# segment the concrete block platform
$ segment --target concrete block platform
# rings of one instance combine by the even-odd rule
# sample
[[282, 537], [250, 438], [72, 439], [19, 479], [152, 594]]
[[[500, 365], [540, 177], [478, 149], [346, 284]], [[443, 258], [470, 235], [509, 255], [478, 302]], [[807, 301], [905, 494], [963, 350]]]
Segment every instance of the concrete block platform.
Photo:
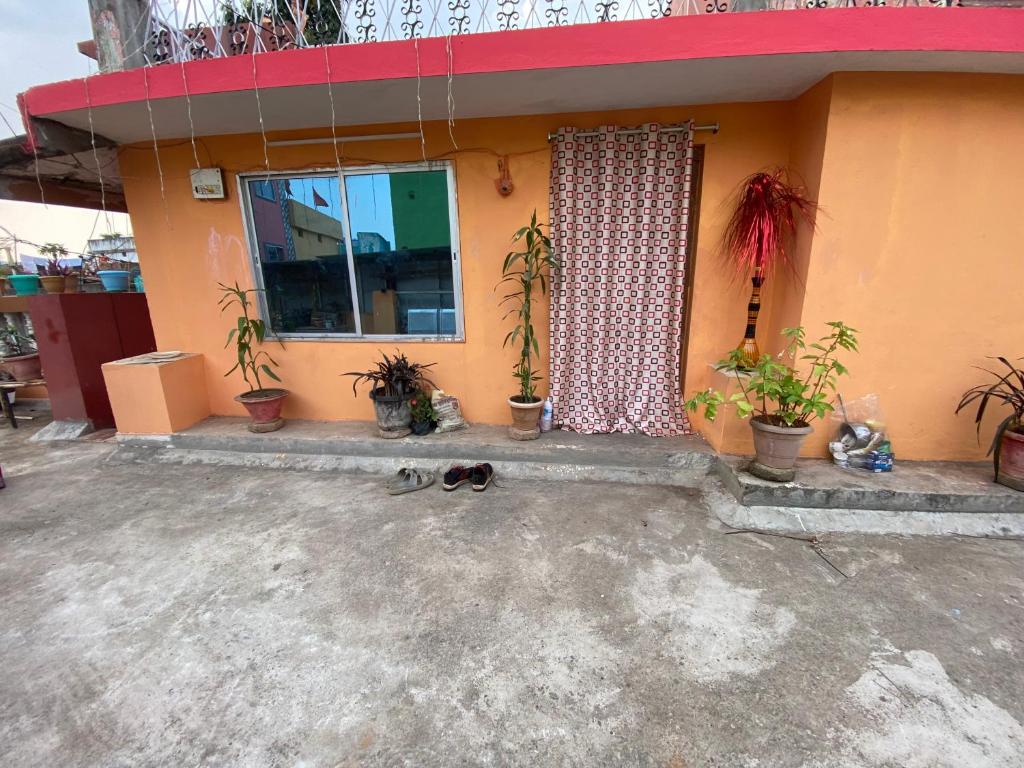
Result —
[[775, 483], [757, 478], [743, 470], [748, 460], [742, 457], [722, 456], [717, 465], [718, 472], [726, 486], [742, 505], [751, 506], [791, 507], [801, 509], [834, 509], [953, 513], [1024, 513], [1024, 494], [994, 482], [992, 463], [915, 462], [897, 462], [894, 472], [877, 474], [859, 470], [843, 469], [825, 460], [799, 460], [795, 481], [787, 483]]
[[515, 441], [509, 438], [505, 426], [471, 425], [466, 429], [447, 433], [391, 439], [379, 438], [375, 424], [368, 422], [325, 422], [290, 420], [281, 431], [259, 435], [248, 432], [245, 418], [212, 417], [186, 430], [166, 436], [118, 435], [119, 446], [112, 460], [243, 466], [389, 474], [406, 465], [444, 472], [451, 464], [492, 463], [500, 479], [555, 479], [647, 485], [698, 487], [718, 461], [715, 452], [698, 436], [655, 438], [639, 435], [584, 435], [558, 430], [543, 434], [536, 441]]

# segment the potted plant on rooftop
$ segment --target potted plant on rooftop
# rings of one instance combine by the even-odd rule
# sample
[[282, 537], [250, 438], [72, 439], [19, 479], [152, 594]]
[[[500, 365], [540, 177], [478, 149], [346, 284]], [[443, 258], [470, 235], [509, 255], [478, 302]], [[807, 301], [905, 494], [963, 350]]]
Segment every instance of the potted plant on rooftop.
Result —
[[17, 381], [29, 381], [41, 378], [41, 364], [34, 340], [31, 336], [20, 333], [9, 323], [5, 323], [0, 329], [0, 344], [3, 348], [0, 360], [0, 366], [9, 373]]
[[513, 372], [519, 388], [517, 394], [508, 398], [513, 424], [509, 429], [509, 435], [516, 440], [534, 440], [541, 434], [538, 424], [544, 401], [536, 395], [536, 384], [541, 378], [534, 368], [534, 355], [539, 355], [539, 346], [532, 322], [533, 292], [538, 289], [543, 296], [547, 288], [545, 272], [558, 267], [558, 261], [552, 252], [550, 238], [544, 234], [535, 209], [529, 225], [521, 228], [513, 235], [512, 243], [522, 243], [522, 249], [509, 252], [504, 259], [501, 283], [512, 283], [512, 290], [502, 298], [500, 304], [511, 303], [511, 307], [503, 317], [516, 316], [516, 326], [505, 337], [503, 346], [518, 345], [519, 353]]
[[424, 389], [437, 387], [426, 377], [426, 370], [434, 365], [410, 362], [406, 356], [396, 350], [394, 357], [381, 353], [382, 358], [370, 370], [358, 372], [348, 372], [342, 375], [354, 377], [352, 394], [357, 395], [357, 386], [364, 381], [372, 386], [369, 395], [374, 404], [378, 429], [381, 437], [386, 438], [404, 437], [411, 432], [412, 414], [410, 401]]
[[44, 274], [40, 279], [43, 287], [47, 294], [63, 293], [66, 287], [67, 277], [72, 271], [61, 262], [69, 255], [67, 249], [59, 243], [47, 243], [39, 247], [39, 253], [47, 257], [47, 262], [44, 268]]
[[237, 361], [225, 375], [226, 378], [238, 369], [249, 388], [248, 392], [238, 395], [234, 399], [245, 407], [252, 420], [248, 427], [251, 432], [261, 433], [279, 430], [285, 424], [280, 414], [286, 397], [291, 393], [285, 388], [264, 388], [260, 373], [278, 382], [282, 381], [270, 366], [279, 366], [266, 350], [255, 350], [265, 341], [266, 327], [263, 320], [250, 317], [249, 312], [251, 305], [248, 295], [256, 293], [256, 289], [242, 290], [237, 283], [232, 287], [219, 283], [222, 293], [219, 303], [222, 312], [237, 304], [242, 314], [237, 317], [235, 326], [230, 329], [225, 346], [235, 343]]
[[[693, 412], [703, 405], [705, 418], [713, 422], [721, 405], [733, 405], [739, 418], [750, 418], [756, 457], [747, 470], [764, 479], [787, 481], [793, 479], [795, 462], [805, 438], [813, 431], [812, 422], [823, 417], [834, 409], [831, 400], [838, 376], [847, 374], [847, 368], [836, 358], [841, 350], [855, 353], [858, 349], [857, 330], [838, 321], [826, 323], [832, 331], [817, 341], [807, 344], [803, 327], [783, 329], [782, 335], [787, 339], [786, 349], [776, 357], [761, 355], [750, 369], [745, 349], [737, 348], [715, 366], [718, 370], [736, 379], [741, 390], [728, 397], [713, 389], [697, 392], [684, 405]], [[804, 371], [797, 370], [797, 365], [804, 367]]]
[[990, 402], [994, 401], [1010, 407], [1011, 412], [996, 426], [993, 439], [987, 453], [993, 456], [996, 482], [1024, 492], [1024, 372], [1004, 357], [995, 357], [1006, 369], [1005, 373], [996, 372], [984, 368], [980, 369], [992, 376], [994, 381], [973, 387], [964, 394], [956, 409], [956, 414], [976, 401], [978, 405], [975, 418], [979, 442], [983, 417]]

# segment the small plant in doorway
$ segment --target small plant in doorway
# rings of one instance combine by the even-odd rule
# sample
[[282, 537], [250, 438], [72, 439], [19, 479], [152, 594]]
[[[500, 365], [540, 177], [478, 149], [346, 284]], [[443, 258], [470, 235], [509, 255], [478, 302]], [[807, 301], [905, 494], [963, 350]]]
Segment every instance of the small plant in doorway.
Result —
[[975, 420], [979, 441], [982, 423], [988, 404], [993, 401], [1009, 407], [1012, 411], [996, 425], [993, 440], [987, 453], [993, 456], [996, 482], [1024, 492], [1024, 371], [1002, 356], [995, 358], [1007, 370], [992, 371], [984, 368], [980, 369], [994, 378], [988, 383], [973, 387], [964, 394], [956, 409], [956, 413], [977, 402]]
[[396, 350], [393, 358], [384, 353], [374, 367], [366, 371], [348, 372], [342, 375], [354, 377], [352, 394], [357, 395], [357, 386], [364, 381], [372, 386], [369, 395], [373, 402], [380, 436], [384, 438], [398, 438], [408, 435], [413, 418], [410, 401], [427, 387], [436, 388], [433, 382], [427, 377], [426, 372], [434, 363], [424, 364], [412, 362], [403, 354]]
[[511, 438], [519, 440], [537, 439], [540, 433], [538, 422], [544, 402], [536, 393], [536, 384], [541, 378], [534, 366], [534, 356], [539, 356], [539, 346], [532, 322], [533, 296], [537, 289], [543, 296], [547, 289], [547, 274], [559, 264], [552, 251], [550, 239], [543, 231], [543, 225], [537, 223], [537, 214], [535, 209], [529, 225], [521, 228], [513, 235], [512, 242], [521, 244], [521, 249], [508, 252], [503, 263], [501, 284], [510, 283], [513, 289], [501, 299], [500, 304], [512, 303], [504, 317], [516, 316], [516, 326], [506, 335], [503, 346], [518, 346], [519, 356], [512, 372], [519, 385], [518, 393], [508, 399], [512, 414], [513, 423], [509, 431]]
[[271, 366], [278, 367], [277, 362], [264, 350], [256, 348], [265, 341], [266, 329], [264, 321], [250, 316], [251, 305], [250, 296], [256, 294], [256, 289], [241, 289], [237, 282], [232, 286], [219, 284], [222, 294], [219, 304], [222, 313], [232, 307], [237, 305], [241, 313], [228, 333], [225, 348], [234, 343], [238, 360], [224, 376], [229, 376], [238, 370], [249, 388], [248, 392], [238, 395], [234, 399], [245, 407], [251, 418], [248, 430], [258, 433], [275, 431], [284, 425], [281, 412], [285, 398], [289, 395], [289, 390], [281, 388], [264, 388], [262, 376], [278, 382], [282, 381]]
[[[754, 474], [765, 479], [787, 481], [793, 479], [795, 462], [805, 438], [813, 431], [812, 421], [823, 418], [834, 409], [831, 401], [838, 377], [847, 373], [847, 369], [838, 359], [839, 353], [858, 351], [857, 331], [840, 321], [826, 323], [831, 333], [808, 345], [803, 327], [783, 329], [782, 334], [786, 339], [786, 346], [778, 356], [760, 355], [751, 369], [746, 353], [742, 348], [734, 350], [716, 365], [716, 369], [736, 379], [740, 391], [728, 396], [714, 389], [697, 392], [684, 405], [691, 412], [703, 407], [707, 421], [714, 421], [721, 406], [732, 405], [740, 418], [750, 418], [755, 448], [755, 459], [748, 469]], [[804, 371], [797, 370], [797, 365], [804, 367]]]

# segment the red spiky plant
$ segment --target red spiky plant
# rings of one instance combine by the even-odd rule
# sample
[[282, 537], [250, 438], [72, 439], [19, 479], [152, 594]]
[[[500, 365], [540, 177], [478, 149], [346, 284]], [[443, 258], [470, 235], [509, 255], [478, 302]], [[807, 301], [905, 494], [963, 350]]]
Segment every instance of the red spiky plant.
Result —
[[808, 199], [803, 188], [791, 184], [784, 169], [779, 169], [772, 172], [758, 172], [744, 180], [735, 209], [726, 226], [723, 237], [723, 249], [743, 277], [750, 275], [753, 287], [748, 309], [748, 320], [743, 340], [739, 348], [751, 366], [760, 355], [756, 340], [756, 326], [760, 308], [760, 293], [765, 280], [774, 273], [780, 264], [791, 266], [786, 247], [801, 220], [813, 224], [817, 203]]

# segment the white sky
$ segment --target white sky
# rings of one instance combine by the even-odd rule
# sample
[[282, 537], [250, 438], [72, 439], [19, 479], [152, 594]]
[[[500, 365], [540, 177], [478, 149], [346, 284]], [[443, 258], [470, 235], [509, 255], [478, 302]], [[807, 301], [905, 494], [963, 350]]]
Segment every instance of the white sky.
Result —
[[[0, 120], [0, 136], [7, 137], [13, 134], [7, 123], [19, 134], [24, 131], [16, 105], [16, 95], [35, 85], [84, 76], [95, 70], [95, 63], [77, 51], [77, 42], [91, 38], [87, 0], [47, 0], [43, 2], [27, 0], [0, 0], [0, 16], [4, 21], [0, 28], [0, 112], [6, 121]], [[0, 201], [0, 224], [21, 238], [36, 242], [60, 242], [73, 251], [83, 251], [87, 237], [113, 231], [126, 235], [131, 231], [128, 216], [117, 213], [110, 214], [108, 223], [93, 210], [7, 201]], [[19, 255], [34, 254], [34, 249], [21, 246]]]

